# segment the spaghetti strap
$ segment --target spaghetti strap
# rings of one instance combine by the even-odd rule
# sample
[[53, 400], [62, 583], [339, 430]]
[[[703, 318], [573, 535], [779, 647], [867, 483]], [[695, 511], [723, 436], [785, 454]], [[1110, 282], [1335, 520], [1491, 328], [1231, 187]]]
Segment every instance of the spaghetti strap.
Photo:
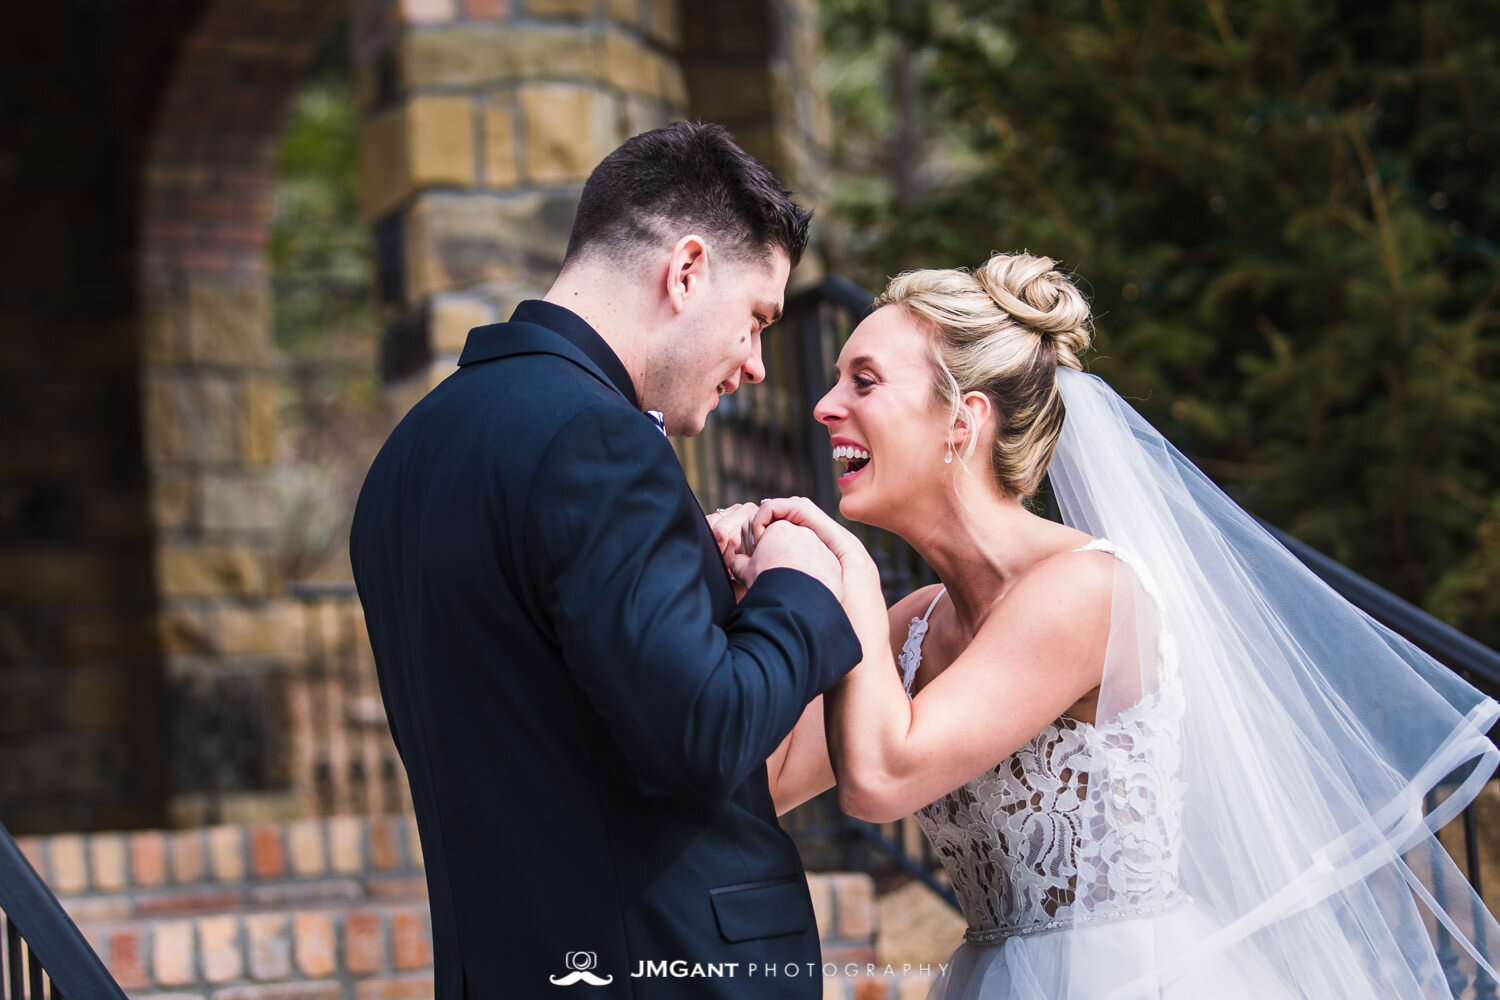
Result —
[[929, 619], [931, 614], [939, 602], [946, 593], [946, 588], [944, 585], [933, 599], [928, 608], [920, 620], [925, 623]]

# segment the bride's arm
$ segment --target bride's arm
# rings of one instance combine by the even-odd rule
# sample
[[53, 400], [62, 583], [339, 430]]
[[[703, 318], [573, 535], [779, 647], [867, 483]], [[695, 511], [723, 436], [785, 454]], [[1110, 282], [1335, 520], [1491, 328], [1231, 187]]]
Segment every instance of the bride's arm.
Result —
[[896, 673], [885, 615], [877, 618], [869, 607], [871, 586], [878, 595], [878, 576], [866, 552], [846, 530], [806, 501], [772, 501], [757, 514], [757, 524], [785, 516], [814, 529], [845, 565], [844, 606], [865, 651], [865, 659], [824, 694], [827, 744], [844, 812], [877, 823], [899, 818], [947, 793], [1015, 752], [1099, 684], [1108, 630], [1113, 558], [1101, 552], [1065, 553], [1043, 561], [1014, 585], [964, 652], [909, 703]]
[[[835, 777], [829, 758], [826, 736], [824, 699], [821, 695], [809, 704], [793, 730], [767, 761], [770, 789], [778, 817], [836, 784]], [[891, 607], [887, 615], [890, 647], [894, 650], [904, 643], [911, 619], [936, 595], [937, 586], [923, 588], [904, 598]]]

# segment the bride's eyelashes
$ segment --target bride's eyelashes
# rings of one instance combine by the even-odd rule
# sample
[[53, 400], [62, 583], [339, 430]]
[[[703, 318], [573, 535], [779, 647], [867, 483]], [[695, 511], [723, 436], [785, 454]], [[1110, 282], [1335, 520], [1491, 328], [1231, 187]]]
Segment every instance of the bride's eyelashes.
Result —
[[[857, 391], [864, 392], [873, 387], [877, 384], [876, 380], [866, 375], [861, 374], [851, 376], [851, 381], [855, 384]], [[836, 374], [830, 380], [827, 387], [830, 391], [836, 388], [841, 381], [841, 377]]]

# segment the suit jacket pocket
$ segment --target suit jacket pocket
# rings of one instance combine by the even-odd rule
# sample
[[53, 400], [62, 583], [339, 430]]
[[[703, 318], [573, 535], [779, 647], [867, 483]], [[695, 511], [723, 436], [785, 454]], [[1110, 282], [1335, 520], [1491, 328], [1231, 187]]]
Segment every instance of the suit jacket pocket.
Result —
[[721, 935], [730, 943], [803, 932], [813, 920], [813, 915], [802, 875], [795, 875], [782, 878], [725, 886], [709, 890], [711, 903]]

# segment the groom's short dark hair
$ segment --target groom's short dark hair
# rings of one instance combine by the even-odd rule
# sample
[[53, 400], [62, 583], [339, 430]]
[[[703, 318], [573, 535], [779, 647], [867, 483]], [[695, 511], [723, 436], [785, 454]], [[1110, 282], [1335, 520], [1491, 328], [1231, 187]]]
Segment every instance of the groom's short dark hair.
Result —
[[730, 257], [743, 261], [765, 261], [776, 248], [785, 252], [795, 267], [806, 247], [811, 211], [798, 206], [766, 166], [735, 144], [728, 130], [717, 124], [682, 121], [632, 137], [603, 160], [586, 181], [575, 217], [563, 265], [598, 254], [622, 263], [692, 232], [717, 241]]

